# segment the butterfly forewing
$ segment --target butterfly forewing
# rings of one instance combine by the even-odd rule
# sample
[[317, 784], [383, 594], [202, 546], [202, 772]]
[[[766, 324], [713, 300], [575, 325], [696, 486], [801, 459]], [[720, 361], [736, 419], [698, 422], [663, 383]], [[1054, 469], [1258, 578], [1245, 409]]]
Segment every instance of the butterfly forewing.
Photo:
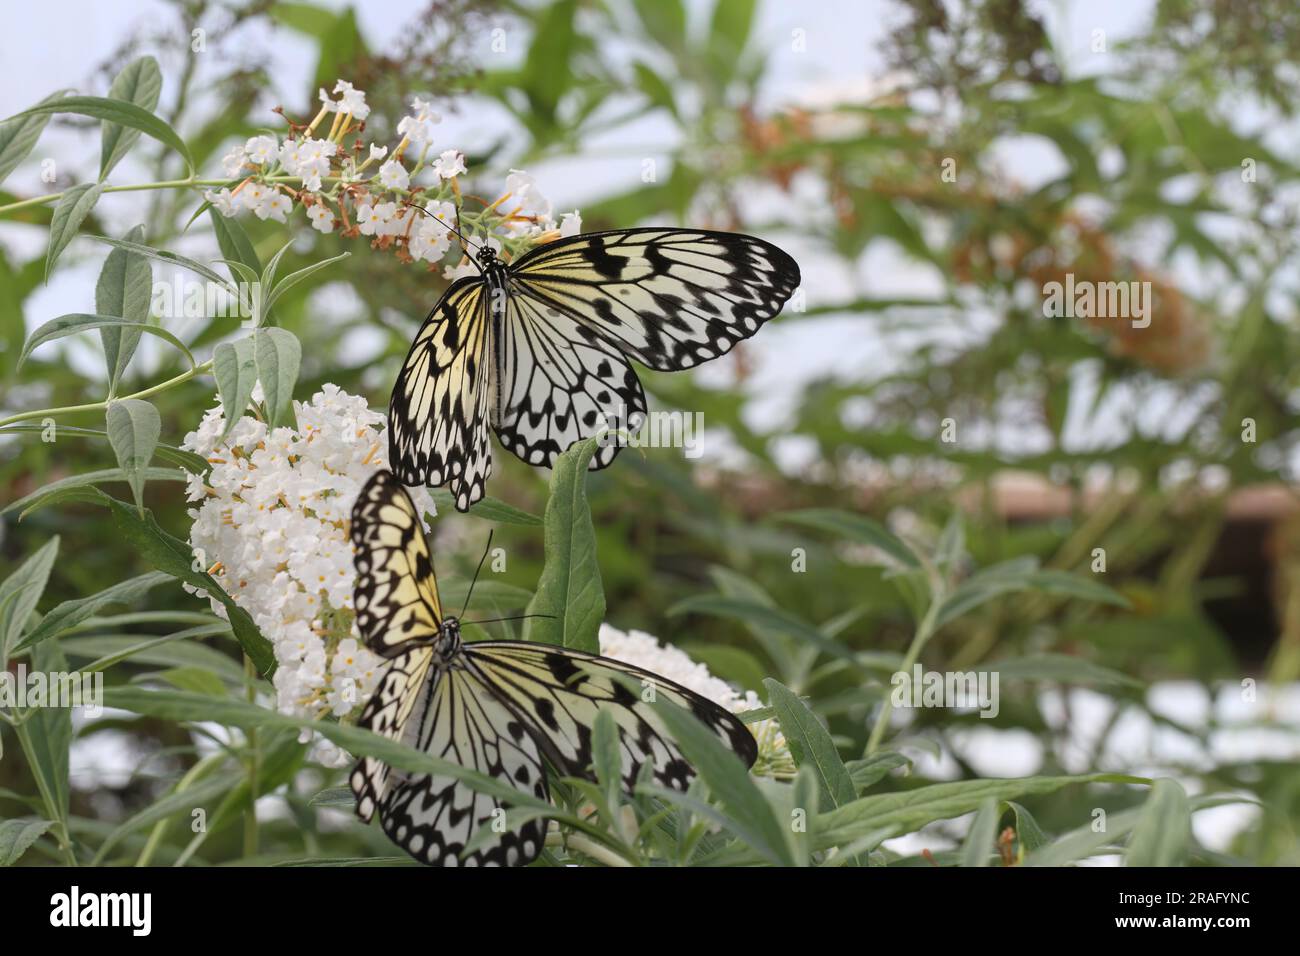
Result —
[[494, 345], [487, 296], [481, 281], [467, 277], [454, 284], [425, 320], [396, 379], [389, 406], [389, 461], [404, 485], [448, 486], [462, 512], [482, 497], [491, 466], [488, 428], [492, 409]]
[[[507, 268], [508, 281], [492, 291], [507, 298], [501, 309], [490, 309], [486, 278], [464, 279], [453, 286], [424, 323], [402, 368], [390, 403], [390, 460], [404, 484], [449, 485], [460, 511], [481, 498], [491, 467], [487, 428], [494, 425], [503, 444], [526, 462], [546, 466], [575, 441], [607, 429], [635, 431], [646, 403], [628, 358], [657, 370], [685, 370], [726, 353], [776, 315], [800, 282], [799, 268], [790, 256], [772, 244], [750, 236], [701, 230], [646, 228], [578, 235], [536, 247]], [[620, 444], [610, 441], [592, 459], [591, 468], [605, 467], [615, 456]]]
[[435, 639], [442, 616], [429, 548], [413, 503], [403, 487], [389, 471], [379, 471], [363, 488], [353, 509], [351, 531], [357, 574], [354, 597], [358, 628], [367, 647], [386, 658], [401, 654], [413, 643]]
[[799, 283], [799, 268], [789, 256], [774, 245], [750, 236], [701, 230], [637, 229], [582, 235], [537, 247], [512, 267], [512, 293], [537, 298], [571, 316], [591, 333], [615, 344], [627, 356], [654, 369], [668, 371], [686, 369], [722, 355], [778, 313]]

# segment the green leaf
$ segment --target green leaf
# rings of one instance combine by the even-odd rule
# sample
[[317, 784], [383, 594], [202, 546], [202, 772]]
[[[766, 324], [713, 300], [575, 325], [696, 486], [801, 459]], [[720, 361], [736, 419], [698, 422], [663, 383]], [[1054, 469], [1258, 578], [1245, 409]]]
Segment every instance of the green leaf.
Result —
[[123, 399], [110, 402], [106, 412], [106, 431], [122, 472], [126, 475], [138, 508], [143, 515], [143, 494], [147, 476], [146, 471], [158, 442], [161, 428], [161, 420], [157, 409], [149, 402], [137, 399]]
[[1096, 829], [1094, 823], [1090, 823], [1067, 833], [1027, 854], [1021, 862], [1022, 866], [1058, 867], [1105, 852], [1113, 852], [1108, 849], [1129, 834], [1137, 823], [1141, 812], [1141, 808], [1106, 815], [1105, 829]]
[[815, 645], [829, 655], [859, 667], [856, 656], [850, 649], [827, 637], [815, 626], [783, 608], [744, 598], [730, 598], [713, 595], [697, 595], [683, 600], [669, 608], [668, 615], [673, 616], [688, 613], [698, 613], [737, 619], [758, 627], [770, 628]]
[[1066, 683], [1082, 684], [1121, 685], [1135, 687], [1143, 686], [1142, 682], [1130, 676], [1079, 657], [1064, 654], [1044, 653], [1024, 657], [1005, 659], [989, 664], [987, 669], [998, 673], [1002, 679], [1044, 680]]
[[1030, 587], [1043, 592], [1068, 596], [1124, 608], [1132, 606], [1128, 599], [1108, 586], [1081, 574], [1051, 569], [1038, 571], [1030, 577]]
[[74, 186], [65, 191], [54, 208], [50, 226], [50, 237], [46, 259], [45, 278], [47, 283], [58, 258], [75, 235], [97, 202], [104, 188], [100, 183], [83, 183]]
[[[535, 514], [519, 509], [499, 499], [490, 496], [486, 496], [470, 507], [467, 513], [486, 520], [502, 524], [525, 526], [541, 526], [544, 520]], [[447, 490], [440, 488], [430, 488], [429, 490], [439, 514], [449, 512], [455, 508], [454, 497]]]
[[58, 113], [71, 113], [107, 121], [142, 132], [179, 153], [185, 161], [188, 172], [192, 174], [195, 168], [189, 149], [176, 132], [164, 121], [149, 111], [129, 102], [109, 98], [77, 95], [42, 103], [13, 117], [20, 118], [52, 115]]
[[[233, 262], [237, 262], [252, 270], [256, 274], [260, 275], [262, 266], [252, 243], [243, 227], [237, 219], [224, 216], [214, 208], [210, 208], [209, 213], [218, 244], [224, 258]], [[232, 268], [232, 279], [239, 281], [240, 276], [236, 276]]]
[[651, 704], [684, 755], [715, 797], [735, 820], [744, 827], [753, 842], [751, 848], [769, 862], [779, 865], [788, 865], [793, 862], [783, 827], [774, 814], [772, 806], [756, 786], [739, 757], [691, 713], [661, 696]]
[[[1, 516], [15, 510], [20, 510], [20, 520], [31, 512], [60, 500], [72, 499], [104, 505], [103, 495], [94, 490], [94, 486], [103, 483], [128, 481], [127, 475], [119, 468], [100, 470], [69, 476], [46, 485], [7, 506], [0, 514]], [[152, 467], [147, 470], [145, 476], [148, 481], [185, 481], [186, 477], [179, 468]]]
[[165, 532], [157, 523], [148, 508], [140, 514], [115, 498], [103, 495], [113, 513], [125, 547], [143, 557], [159, 570], [204, 591], [224, 605], [235, 638], [261, 675], [269, 677], [274, 672], [275, 658], [270, 642], [262, 635], [247, 612], [233, 601], [217, 581], [204, 571], [196, 571], [192, 565], [194, 559], [189, 545]]
[[243, 729], [278, 728], [285, 727], [315, 731], [353, 754], [375, 757], [395, 768], [418, 774], [431, 774], [463, 781], [475, 790], [498, 798], [517, 807], [551, 809], [549, 802], [519, 790], [510, 783], [431, 755], [426, 752], [356, 726], [288, 716], [233, 697], [219, 698], [179, 691], [151, 691], [133, 687], [108, 687], [105, 691], [105, 705], [143, 715], [176, 721], [211, 722]]
[[874, 547], [890, 558], [895, 565], [907, 568], [918, 568], [922, 565], [916, 554], [900, 539], [876, 521], [863, 515], [836, 509], [808, 509], [777, 515], [779, 520], [834, 533], [853, 541]]
[[599, 654], [598, 632], [605, 615], [605, 601], [596, 551], [596, 537], [586, 496], [586, 477], [589, 463], [596, 450], [596, 439], [590, 438], [574, 444], [556, 460], [550, 485], [551, 492], [544, 515], [545, 562], [535, 595], [525, 611], [529, 614], [551, 615], [547, 618], [531, 618], [526, 621], [524, 635], [526, 640], [559, 645]]
[[653, 39], [668, 51], [673, 52], [685, 50], [686, 41], [686, 13], [684, 5], [680, 0], [634, 0], [634, 7], [647, 31]]
[[911, 765], [911, 760], [901, 753], [891, 751], [874, 753], [862, 759], [850, 761], [845, 766], [852, 780], [856, 793], [860, 794], [887, 776], [893, 769]]
[[[129, 102], [152, 114], [158, 103], [162, 86], [162, 76], [157, 61], [151, 56], [142, 56], [125, 66], [111, 84], [108, 94], [110, 98]], [[140, 129], [125, 127], [107, 120], [102, 123], [100, 182], [104, 181], [113, 168], [128, 152], [140, 135]]]
[[961, 849], [961, 866], [970, 867], [985, 867], [990, 865], [990, 860], [997, 837], [997, 825], [1000, 819], [999, 802], [990, 796], [982, 802]]
[[1133, 830], [1125, 856], [1125, 866], [1167, 867], [1184, 865], [1190, 850], [1192, 839], [1190, 802], [1184, 788], [1173, 778], [1158, 778], [1155, 782]]
[[770, 678], [763, 681], [768, 694], [768, 701], [776, 713], [784, 736], [789, 744], [792, 756], [799, 767], [809, 766], [814, 772], [820, 792], [819, 805], [827, 809], [845, 805], [857, 798], [855, 786], [837, 751], [829, 733], [816, 716], [799, 697], [778, 681]]
[[152, 588], [170, 578], [162, 572], [150, 572], [111, 586], [93, 595], [63, 602], [47, 613], [36, 627], [31, 630], [15, 647], [15, 651], [21, 651], [52, 637], [67, 632], [97, 613], [103, 607], [113, 604], [133, 605]]
[[606, 808], [612, 813], [616, 813], [619, 806], [622, 787], [622, 767], [620, 733], [611, 711], [607, 709], [601, 709], [597, 713], [592, 729], [593, 769], [603, 792]]
[[218, 774], [192, 782], [183, 789], [174, 791], [152, 801], [143, 809], [120, 824], [107, 835], [96, 851], [96, 859], [103, 860], [109, 851], [128, 835], [179, 813], [191, 814], [194, 809], [202, 807], [206, 810], [208, 804], [236, 784], [237, 779], [230, 774]]
[[72, 313], [60, 316], [47, 322], [34, 331], [25, 344], [19, 358], [19, 367], [27, 360], [34, 349], [45, 343], [79, 333], [96, 329], [115, 329], [125, 333], [132, 330], [137, 336], [144, 331], [162, 339], [184, 353], [192, 368], [195, 364], [192, 353], [176, 336], [159, 327], [111, 315]]
[[549, 125], [554, 121], [560, 99], [573, 83], [573, 75], [569, 64], [575, 48], [574, 18], [576, 9], [576, 0], [561, 0], [546, 5], [537, 17], [535, 31], [522, 71], [520, 85], [527, 96], [531, 112]]
[[755, 0], [716, 0], [709, 31], [709, 53], [714, 77], [720, 79], [730, 78], [747, 44], [752, 27], [756, 6]]
[[89, 235], [88, 238], [171, 265], [178, 266], [194, 273], [214, 283], [234, 296], [238, 296], [238, 290], [229, 281], [214, 270], [200, 262], [168, 251], [159, 249], [140, 243], [98, 235]]
[[54, 825], [53, 821], [37, 819], [13, 819], [0, 821], [0, 867], [8, 867], [17, 862], [34, 842]]
[[11, 649], [17, 644], [27, 620], [35, 609], [45, 588], [59, 548], [59, 538], [56, 534], [16, 569], [0, 586], [0, 669], [3, 669], [10, 657]]
[[216, 346], [213, 355], [213, 371], [225, 418], [225, 428], [222, 435], [222, 441], [226, 438], [247, 409], [257, 377], [257, 361], [253, 336], [247, 336], [232, 343], [222, 343]]
[[296, 336], [283, 328], [258, 328], [254, 333], [256, 374], [262, 385], [268, 417], [268, 426], [273, 428], [282, 424], [293, 424], [292, 393], [298, 377], [301, 358], [301, 347]]
[[1014, 813], [1016, 820], [1015, 827], [1022, 854], [1029, 854], [1050, 843], [1048, 838], [1030, 812], [1020, 804], [1009, 800], [1006, 805]]
[[263, 313], [268, 313], [273, 306], [286, 292], [312, 275], [328, 267], [349, 257], [349, 251], [312, 264], [296, 271], [286, 276], [271, 288], [266, 290], [267, 299], [263, 309]]
[[165, 670], [157, 674], [158, 678], [180, 690], [216, 697], [226, 696], [228, 692], [225, 683], [210, 671], [204, 668], [187, 666]]
[[[117, 248], [110, 250], [100, 274], [96, 287], [96, 312], [100, 315], [117, 317], [144, 326], [148, 321], [152, 294], [152, 269], [148, 258]], [[109, 394], [114, 395], [120, 380], [135, 352], [143, 329], [106, 326], [100, 329], [109, 379]], [[144, 225], [137, 225], [126, 234], [125, 240], [140, 243], [144, 237]], [[189, 356], [191, 367], [194, 358]]]
[[[72, 741], [71, 708], [43, 706], [26, 710], [26, 719], [14, 728], [43, 802], [47, 818], [59, 824], [66, 835], [69, 809], [69, 753]], [[56, 642], [45, 642], [35, 647], [31, 659], [31, 672], [66, 672], [67, 664]]]
[[[50, 119], [50, 113], [38, 113], [30, 116], [12, 118], [0, 123], [0, 182], [4, 181], [13, 171], [31, 152]], [[40, 102], [41, 106], [54, 104], [70, 91], [65, 89], [57, 91]]]

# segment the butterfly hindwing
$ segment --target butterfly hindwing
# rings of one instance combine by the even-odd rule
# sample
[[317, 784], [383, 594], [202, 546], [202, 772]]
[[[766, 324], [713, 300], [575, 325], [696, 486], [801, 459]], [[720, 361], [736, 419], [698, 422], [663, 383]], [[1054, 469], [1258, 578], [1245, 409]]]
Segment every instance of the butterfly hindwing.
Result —
[[[541, 799], [550, 799], [537, 741], [508, 707], [463, 669], [452, 667], [426, 683], [406, 725], [402, 741], [435, 757], [484, 773]], [[537, 857], [544, 843], [547, 820], [534, 818], [518, 825], [490, 829], [490, 840], [465, 853], [466, 844], [505, 808], [498, 798], [475, 790], [454, 778], [427, 774], [401, 775], [379, 807], [381, 824], [388, 836], [419, 860], [432, 865], [525, 865]]]
[[489, 641], [468, 644], [463, 651], [472, 672], [501, 699], [510, 703], [545, 744], [545, 755], [570, 776], [592, 777], [591, 729], [598, 710], [609, 710], [620, 730], [623, 784], [630, 793], [645, 763], [651, 766], [654, 780], [663, 786], [684, 791], [695, 774], [650, 701], [665, 699], [692, 712], [750, 767], [757, 757], [757, 742], [741, 720], [717, 704], [665, 678], [624, 662], [558, 647], [525, 642]]
[[[382, 677], [379, 686], [363, 711], [359, 723], [360, 727], [394, 740], [401, 739], [412, 713], [427, 685], [437, 681], [438, 670], [429, 671], [433, 652], [427, 647], [419, 647], [395, 659]], [[349, 782], [357, 800], [357, 814], [366, 822], [370, 821], [377, 807], [382, 806], [390, 790], [389, 781], [394, 772], [388, 765], [372, 757], [363, 757], [352, 772]]]
[[418, 332], [396, 380], [389, 405], [389, 461], [404, 485], [448, 486], [460, 511], [481, 498], [492, 467], [488, 430], [494, 398], [492, 327], [482, 281], [467, 277], [456, 282], [433, 309]]
[[[571, 317], [531, 297], [511, 295], [502, 329], [501, 412], [496, 428], [500, 443], [528, 464], [552, 466], [557, 456], [577, 441], [607, 429], [617, 433], [621, 428], [634, 432], [644, 418], [647, 403], [639, 381], [621, 353], [607, 341], [586, 335], [584, 326]], [[599, 444], [589, 466], [594, 469], [609, 465], [621, 447], [617, 440]]]

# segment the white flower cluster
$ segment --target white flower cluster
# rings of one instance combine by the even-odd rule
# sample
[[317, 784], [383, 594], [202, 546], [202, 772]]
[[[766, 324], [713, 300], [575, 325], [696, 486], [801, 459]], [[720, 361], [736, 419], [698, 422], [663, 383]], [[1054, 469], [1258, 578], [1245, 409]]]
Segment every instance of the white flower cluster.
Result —
[[[396, 124], [401, 140], [393, 149], [372, 143], [363, 150], [359, 140], [350, 152], [344, 141], [371, 114], [365, 92], [340, 79], [331, 93], [320, 89], [321, 108], [314, 119], [285, 139], [263, 133], [233, 147], [221, 161], [226, 176], [241, 181], [230, 187], [206, 190], [204, 196], [219, 213], [230, 217], [247, 210], [262, 219], [286, 222], [297, 201], [304, 206], [313, 229], [325, 234], [340, 229], [343, 237], [367, 236], [375, 248], [394, 249], [403, 260], [436, 264], [453, 248], [453, 226], [461, 193], [457, 178], [468, 173], [463, 152], [453, 148], [433, 154], [435, 127], [442, 120], [428, 101], [414, 97], [409, 113]], [[533, 177], [522, 170], [511, 170], [504, 195], [477, 216], [474, 228], [500, 251], [501, 242], [491, 234], [499, 231], [515, 256], [534, 243], [580, 234], [583, 220], [576, 210], [556, 217], [551, 201], [541, 194]], [[445, 266], [444, 276], [451, 280], [477, 271], [465, 256], [458, 264]], [[428, 217], [412, 206], [427, 208]]]
[[[635, 630], [624, 632], [602, 622], [598, 635], [602, 655], [637, 666], [668, 679], [738, 714], [765, 706], [754, 691], [737, 692], [730, 684], [711, 674], [706, 665], [694, 660], [679, 648], [662, 644], [653, 635]], [[795, 768], [789, 748], [777, 721], [769, 718], [746, 725], [755, 736], [758, 746], [758, 757], [753, 772], [783, 777], [793, 775]]]
[[[364, 399], [327, 384], [307, 403], [295, 403], [298, 426], [271, 429], [253, 417], [241, 417], [224, 441], [225, 420], [220, 406], [207, 411], [197, 431], [188, 434], [182, 446], [212, 462], [210, 473], [188, 477], [187, 498], [193, 503], [190, 543], [197, 557], [273, 644], [278, 665], [274, 680], [280, 712], [316, 719], [331, 713], [342, 718], [364, 705], [380, 677], [382, 660], [359, 643], [352, 600], [355, 575], [349, 531], [350, 513], [361, 486], [387, 462], [383, 415], [369, 410]], [[348, 757], [325, 740], [317, 740], [314, 758], [335, 766]], [[418, 509], [434, 513], [434, 504], [424, 489], [411, 489]], [[224, 617], [224, 608], [213, 599], [213, 611]]]

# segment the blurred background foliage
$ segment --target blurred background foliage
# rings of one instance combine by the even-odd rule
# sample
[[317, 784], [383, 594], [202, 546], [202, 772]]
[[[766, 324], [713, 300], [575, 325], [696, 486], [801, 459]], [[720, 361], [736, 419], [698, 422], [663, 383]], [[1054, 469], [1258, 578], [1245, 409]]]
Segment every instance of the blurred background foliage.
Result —
[[[174, 21], [132, 38], [98, 76], [100, 88], [134, 55], [156, 53], [177, 93], [165, 118], [184, 133], [200, 168], [213, 168], [223, 147], [269, 123], [255, 95], [266, 84], [267, 53], [223, 43], [239, 27], [308, 35], [320, 50], [315, 82], [283, 107], [291, 119], [314, 113], [316, 87], [345, 76], [369, 92], [376, 125], [397, 118], [411, 92], [431, 93], [448, 111], [503, 106], [515, 129], [468, 165], [501, 171], [576, 155], [654, 113], [678, 129], [654, 178], [582, 206], [585, 230], [664, 221], [754, 232], [788, 246], [805, 266], [805, 309], [789, 308], [774, 325], [904, 344], [905, 362], [810, 381], [787, 411], [758, 421], [751, 411], [749, 344], [724, 359], [725, 376], [641, 374], [659, 407], [703, 413], [711, 437], [733, 453], [702, 466], [670, 450], [628, 451], [589, 482], [611, 624], [647, 630], [686, 649], [721, 676], [758, 691], [769, 675], [807, 697], [850, 757], [861, 756], [882, 686], [836, 660], [811, 654], [791, 629], [739, 618], [719, 596], [778, 608], [854, 652], [877, 654], [882, 682], [912, 636], [911, 610], [879, 567], [831, 521], [818, 530], [781, 519], [781, 512], [813, 508], [864, 512], [915, 538], [933, 540], [960, 510], [973, 566], [1032, 556], [1049, 568], [1087, 572], [1104, 548], [1106, 582], [1129, 597], [1130, 609], [1010, 594], [944, 626], [921, 657], [929, 669], [970, 669], [1013, 659], [1084, 663], [1007, 686], [997, 720], [920, 710], [908, 731], [955, 755], [955, 775], [976, 776], [951, 738], [975, 726], [1026, 733], [1042, 744], [1038, 773], [1142, 769], [1102, 759], [1126, 712], [1206, 744], [1221, 725], [1181, 726], [1150, 706], [1148, 685], [1178, 679], [1234, 695], [1245, 676], [1283, 686], [1300, 678], [1300, 536], [1293, 520], [1300, 364], [1295, 250], [1300, 167], [1266, 145], [1261, 129], [1293, 122], [1300, 76], [1300, 9], [1288, 1], [1159, 0], [1147, 31], [1107, 49], [1105, 74], [1071, 79], [1033, 6], [1010, 0], [892, 3], [885, 78], [815, 106], [775, 102], [762, 92], [767, 48], [799, 39], [755, 33], [755, 4], [737, 0], [687, 9], [680, 1], [516, 3], [434, 0], [398, 49], [374, 49], [352, 14], [293, 3], [220, 4], [191, 0], [173, 6]], [[285, 271], [352, 249], [325, 291], [301, 285], [276, 305], [277, 321], [305, 342], [299, 398], [332, 381], [382, 407], [414, 330], [446, 283], [337, 236], [315, 236], [300, 217]], [[0, 577], [54, 533], [77, 558], [58, 563], [45, 602], [88, 594], [135, 572], [101, 509], [69, 502], [5, 524]], [[1260, 863], [1299, 863], [1300, 766], [1264, 758], [1166, 767], [1200, 790], [1244, 790], [1262, 801], [1229, 856]], [[99, 400], [103, 392], [50, 349], [13, 369], [26, 324], [24, 301], [44, 278], [42, 258], [0, 261], [0, 373], [7, 410]], [[1094, 281], [1150, 281], [1156, 299], [1151, 327], [1043, 317], [1042, 287], [1069, 274]], [[7, 503], [62, 475], [114, 464], [102, 440], [0, 443], [0, 488]], [[1070, 715], [1050, 714], [1038, 690], [1085, 686], [1117, 705], [1085, 767], [1069, 761]], [[938, 278], [936, 295], [880, 296], [858, 264], [877, 243], [891, 245]], [[469, 574], [488, 527], [472, 516], [439, 518], [445, 577]], [[154, 192], [145, 211], [151, 245], [175, 249], [197, 200], [192, 193]], [[145, 774], [118, 790], [74, 794], [74, 814], [103, 822], [146, 805], [156, 784]], [[545, 479], [498, 449], [492, 494], [530, 512], [545, 506]], [[1028, 188], [1007, 165], [1002, 146], [1025, 138], [1050, 140], [1062, 157], [1060, 174]], [[177, 444], [211, 401], [211, 384], [195, 382], [160, 396], [164, 441]], [[358, 829], [321, 831], [301, 804], [263, 839], [354, 852]], [[498, 539], [511, 557], [504, 581], [531, 590], [540, 571], [541, 539], [535, 528], [501, 526]], [[1100, 798], [1080, 788], [1025, 802], [1050, 832], [1082, 826]], [[191, 29], [202, 26], [224, 69], [196, 109], [188, 45]], [[132, 724], [133, 746], [186, 767], [185, 735], [172, 725]], [[529, 51], [508, 69], [471, 54], [469, 39], [503, 24]], [[185, 533], [181, 485], [156, 483], [148, 497], [164, 528]], [[356, 364], [347, 343], [358, 325], [384, 330], [383, 355]], [[833, 270], [851, 277], [852, 296], [830, 299], [808, 280]], [[263, 260], [280, 245], [281, 227], [246, 221]], [[217, 319], [186, 339], [201, 357], [231, 329]], [[3, 761], [0, 788], [29, 792], [21, 762]], [[203, 848], [211, 861], [239, 853], [233, 829]], [[158, 179], [177, 174], [175, 158], [146, 143]], [[151, 606], [196, 606], [175, 587], [154, 591]], [[806, 454], [793, 466], [780, 454], [793, 435]], [[903, 789], [927, 782], [917, 773], [879, 784]], [[286, 774], [302, 756], [291, 738], [284, 742]], [[164, 358], [139, 381], [174, 375]], [[793, 549], [806, 549], [807, 573], [792, 571]], [[957, 423], [957, 442], [940, 440], [943, 419]], [[321, 309], [322, 296], [341, 296], [348, 309]], [[1242, 441], [1244, 418], [1255, 421], [1257, 442]], [[15, 217], [47, 225], [48, 208]], [[1244, 132], [1243, 105], [1263, 121]]]

